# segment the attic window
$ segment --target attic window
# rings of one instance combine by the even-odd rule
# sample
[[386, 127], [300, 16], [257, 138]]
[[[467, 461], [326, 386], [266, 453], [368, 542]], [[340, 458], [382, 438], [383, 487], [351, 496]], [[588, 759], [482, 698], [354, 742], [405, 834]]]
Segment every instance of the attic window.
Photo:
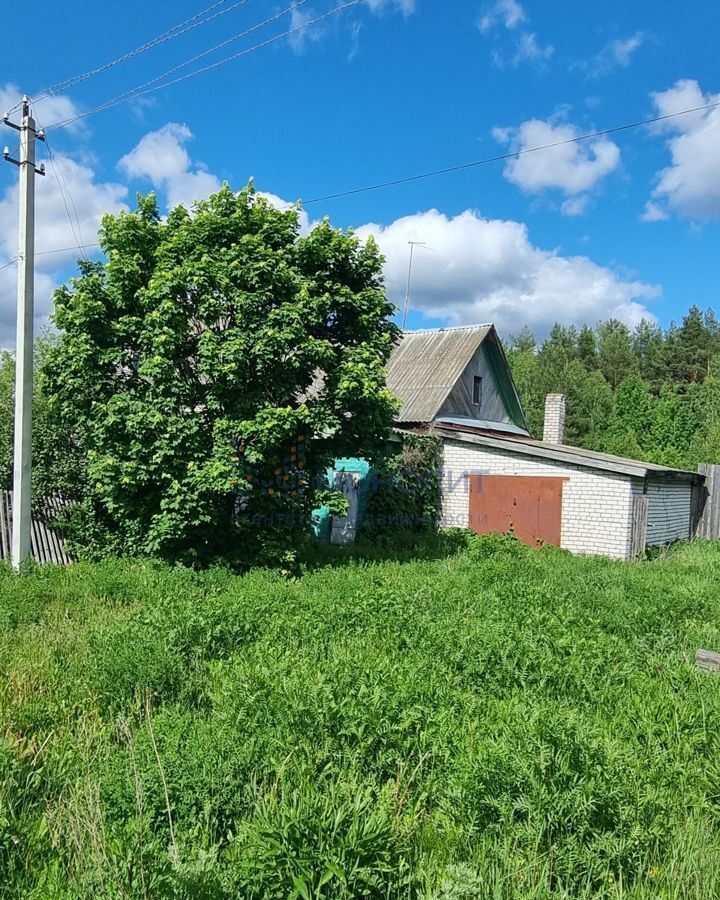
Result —
[[482, 377], [478, 376], [474, 376], [473, 385], [472, 401], [474, 405], [481, 405], [482, 401]]

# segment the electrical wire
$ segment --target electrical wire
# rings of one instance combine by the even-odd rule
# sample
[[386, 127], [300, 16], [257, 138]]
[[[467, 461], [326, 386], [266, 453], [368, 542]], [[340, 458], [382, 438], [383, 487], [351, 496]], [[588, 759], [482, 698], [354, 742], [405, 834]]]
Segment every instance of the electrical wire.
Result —
[[[148, 89], [181, 70], [207, 56], [255, 32], [277, 20], [288, 13], [292, 13], [310, 0], [297, 0], [294, 3], [270, 17], [179, 64], [158, 76], [125, 91], [108, 101], [104, 102], [82, 114], [83, 118], [112, 107], [147, 92]], [[63, 127], [67, 124], [71, 124], [77, 119], [73, 119], [50, 128]]]
[[[59, 161], [57, 163], [46, 136], [45, 140], [45, 144], [49, 160], [58, 185], [73, 236], [77, 247], [83, 259], [87, 260], [87, 256], [84, 252], [81, 224], [75, 203], [62, 171]], [[77, 226], [77, 234], [75, 229], [66, 198], [66, 194], [69, 199], [74, 213]]]
[[[136, 57], [166, 42], [181, 36], [214, 20], [246, 4], [249, 0], [239, 0], [225, 9], [214, 12], [219, 7], [224, 6], [229, 0], [220, 0], [190, 18], [174, 26], [164, 33], [129, 52], [101, 66], [52, 85], [43, 89], [34, 95], [33, 99], [37, 101], [46, 97], [68, 89]], [[22, 105], [20, 101], [10, 111], [14, 111]]]
[[[720, 101], [713, 103], [617, 126], [588, 133], [546, 144], [505, 153], [462, 164], [456, 165], [347, 190], [321, 196], [302, 201], [303, 206], [369, 192], [470, 169], [496, 162], [504, 161], [537, 152], [584, 141], [632, 129], [650, 125], [684, 115], [720, 107]], [[287, 204], [289, 208], [295, 204]]]
[[[720, 101], [708, 104], [596, 131], [560, 141], [486, 158], [469, 163], [444, 168], [421, 174], [379, 183], [365, 187], [331, 194], [300, 202], [302, 206], [327, 200], [359, 194], [368, 191], [372, 191], [436, 176], [465, 170], [493, 162], [505, 160], [526, 154], [549, 149], [653, 124], [696, 112], [706, 111], [720, 107]], [[74, 247], [67, 247], [37, 252], [36, 255], [45, 255], [101, 246], [98, 242], [87, 244], [78, 244]], [[285, 204], [284, 209], [296, 208], [298, 204]], [[12, 264], [16, 260], [12, 260], [0, 269]]]
[[8, 262], [0, 267], [0, 271], [1, 271], [7, 268], [12, 265], [19, 260], [19, 256], [15, 256]]
[[291, 28], [260, 43], [252, 46], [230, 56], [162, 84], [135, 92], [130, 96], [124, 95], [92, 109], [67, 119], [51, 124], [46, 131], [56, 130], [68, 126], [89, 116], [105, 110], [128, 100], [135, 99], [150, 93], [170, 87], [214, 69], [275, 43], [294, 34], [298, 33], [347, 9], [361, 4], [365, 0], [351, 0], [316, 17]]
[[51, 255], [52, 254], [63, 253], [72, 251], [76, 249], [85, 249], [99, 247], [101, 243], [97, 242], [67, 247], [35, 252], [35, 256]]

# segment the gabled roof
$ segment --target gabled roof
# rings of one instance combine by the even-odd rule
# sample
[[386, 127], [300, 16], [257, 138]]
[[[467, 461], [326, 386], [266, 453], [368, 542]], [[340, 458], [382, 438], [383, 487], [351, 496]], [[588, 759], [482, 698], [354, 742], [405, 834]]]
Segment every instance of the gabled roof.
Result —
[[494, 448], [524, 455], [562, 462], [566, 464], [643, 478], [652, 478], [698, 482], [703, 482], [703, 475], [687, 470], [675, 469], [652, 463], [621, 457], [577, 447], [543, 442], [515, 435], [491, 435], [465, 427], [456, 425], [437, 423], [433, 428], [433, 432], [444, 439]]
[[430, 423], [437, 416], [455, 385], [481, 345], [486, 345], [498, 386], [511, 417], [517, 426], [527, 430], [527, 424], [501, 344], [492, 324], [421, 330], [405, 333], [393, 351], [387, 366], [387, 387], [394, 396], [402, 401], [397, 422]]

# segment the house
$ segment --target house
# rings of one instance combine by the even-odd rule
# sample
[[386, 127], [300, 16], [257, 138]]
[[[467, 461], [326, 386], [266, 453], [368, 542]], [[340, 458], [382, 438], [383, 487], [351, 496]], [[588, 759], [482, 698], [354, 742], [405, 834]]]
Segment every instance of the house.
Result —
[[532, 439], [500, 340], [492, 324], [405, 332], [388, 363], [387, 386], [402, 403], [397, 422], [397, 433], [433, 433], [442, 440], [442, 526], [470, 528], [480, 533], [512, 531], [530, 545], [554, 544], [574, 552], [630, 559], [648, 548], [692, 537], [694, 512], [704, 479], [700, 474], [573, 447], [563, 443], [565, 403], [561, 394], [547, 397], [543, 441]]

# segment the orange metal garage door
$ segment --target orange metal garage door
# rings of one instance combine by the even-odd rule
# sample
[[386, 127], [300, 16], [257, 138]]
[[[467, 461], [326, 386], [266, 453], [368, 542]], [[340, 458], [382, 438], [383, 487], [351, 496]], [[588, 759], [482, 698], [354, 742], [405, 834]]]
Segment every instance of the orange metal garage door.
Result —
[[470, 528], [480, 534], [496, 532], [505, 533], [511, 531], [522, 541], [536, 547], [545, 544], [559, 546], [561, 538], [562, 494], [565, 478], [553, 477], [477, 475], [470, 477]]

